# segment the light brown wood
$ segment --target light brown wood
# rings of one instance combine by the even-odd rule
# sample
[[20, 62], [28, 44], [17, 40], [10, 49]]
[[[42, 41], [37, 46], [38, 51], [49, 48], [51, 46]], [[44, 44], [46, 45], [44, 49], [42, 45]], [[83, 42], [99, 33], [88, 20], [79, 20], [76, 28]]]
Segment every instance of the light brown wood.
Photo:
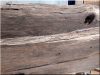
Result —
[[99, 75], [100, 73], [100, 69], [93, 69], [92, 71], [91, 69], [91, 74], [94, 74]]
[[96, 5], [100, 5], [100, 0], [84, 0], [84, 4], [89, 4]]

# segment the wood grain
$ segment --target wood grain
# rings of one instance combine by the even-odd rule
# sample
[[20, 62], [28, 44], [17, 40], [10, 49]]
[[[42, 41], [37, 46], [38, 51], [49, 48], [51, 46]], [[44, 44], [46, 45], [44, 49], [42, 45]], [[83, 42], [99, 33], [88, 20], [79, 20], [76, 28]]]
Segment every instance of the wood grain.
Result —
[[[73, 70], [79, 71], [75, 69], [78, 68], [76, 67], [82, 64], [80, 62], [77, 63], [80, 63], [80, 64], [75, 67], [72, 66], [71, 61], [76, 61], [76, 60], [80, 61], [85, 58], [85, 59], [89, 57], [88, 56], [94, 53], [98, 53], [99, 51], [99, 44], [98, 40], [91, 40], [93, 41], [79, 42], [75, 41], [71, 42], [52, 43], [53, 44], [49, 43], [50, 44], [45, 43], [31, 44], [15, 46], [3, 46], [1, 47], [2, 57], [2, 73], [8, 73], [8, 72], [12, 73], [14, 71], [18, 71], [26, 69], [42, 67], [51, 65], [59, 63], [63, 63], [66, 62], [64, 63], [70, 62], [70, 64], [64, 66], [69, 66], [69, 70], [65, 72], [73, 72]], [[92, 62], [90, 62], [87, 64], [84, 63], [84, 66], [79, 68], [83, 69], [81, 68], [85, 68], [89, 69], [90, 68], [86, 65], [91, 64], [88, 66], [96, 66], [94, 65], [98, 66], [98, 61], [96, 60], [99, 58], [94, 59], [96, 63]], [[35, 72], [35, 70], [33, 70], [33, 73], [41, 73], [43, 72], [44, 74], [48, 72], [47, 71], [45, 71], [42, 69], [40, 70], [39, 70]], [[53, 67], [57, 70], [59, 68], [57, 67]], [[59, 73], [58, 71], [56, 72], [57, 71], [53, 72], [54, 73]], [[52, 68], [48, 68], [51, 69], [52, 71]], [[74, 66], [76, 65], [74, 64], [73, 64]], [[60, 67], [59, 70], [60, 72]], [[47, 68], [48, 71], [49, 73], [49, 71]], [[40, 71], [43, 70], [42, 72]], [[50, 71], [51, 74], [52, 72]], [[89, 61], [88, 59], [87, 61]], [[85, 60], [84, 61], [85, 63]]]

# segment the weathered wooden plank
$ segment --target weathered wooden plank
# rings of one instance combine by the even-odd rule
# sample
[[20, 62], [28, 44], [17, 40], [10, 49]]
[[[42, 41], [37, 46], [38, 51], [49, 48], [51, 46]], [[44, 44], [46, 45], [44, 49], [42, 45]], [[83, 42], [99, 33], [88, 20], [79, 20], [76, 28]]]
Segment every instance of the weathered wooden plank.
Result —
[[[19, 70], [23, 70], [29, 68], [37, 68], [35, 67], [42, 66], [40, 67], [47, 65], [53, 64], [61, 62], [65, 62], [74, 60], [86, 57], [92, 53], [100, 51], [99, 50], [99, 44], [98, 39], [96, 40], [87, 41], [81, 42], [83, 41], [79, 42], [75, 41], [55, 43], [45, 43], [29, 44], [25, 45], [13, 46], [2, 46], [1, 50], [2, 54], [2, 73], [6, 73]], [[38, 71], [38, 73], [41, 73], [41, 71]], [[87, 67], [87, 65], [85, 66], [84, 64], [84, 67]], [[98, 62], [97, 60], [96, 62]], [[71, 66], [70, 68], [72, 68]], [[77, 66], [76, 67], [77, 69]], [[75, 70], [75, 67], [74, 68]], [[71, 70], [70, 71], [71, 73]]]
[[[3, 40], [1, 48], [1, 60], [2, 58], [1, 65], [2, 73], [15, 73], [19, 72], [32, 73], [66, 73], [75, 72], [79, 71], [88, 70], [91, 68], [98, 66], [98, 55], [94, 57], [94, 53], [98, 53], [99, 51], [99, 44], [98, 40], [99, 32], [99, 28], [96, 26], [99, 26], [99, 22], [95, 23], [94, 21], [91, 25], [84, 25], [83, 23], [84, 19], [81, 19], [86, 17], [86, 15], [85, 11], [87, 11], [86, 8], [86, 6], [80, 7], [80, 6], [73, 8], [73, 5], [71, 9], [68, 7], [59, 7], [44, 5], [45, 6], [39, 5], [34, 6], [26, 5], [17, 5], [17, 7], [21, 9], [21, 8], [24, 10], [14, 11], [10, 11], [2, 10], [2, 38], [11, 38], [9, 39]], [[66, 32], [70, 32], [73, 31], [77, 29], [87, 28], [91, 28], [89, 27], [93, 27], [92, 30], [94, 31], [88, 31], [87, 29], [84, 31], [76, 31], [72, 34]], [[32, 41], [29, 37], [25, 38], [23, 37], [25, 36], [39, 36], [34, 38], [36, 38], [35, 41], [33, 37]], [[47, 35], [47, 38], [51, 38], [48, 40], [44, 41], [44, 39], [46, 36]], [[38, 37], [41, 35], [45, 35], [45, 36], [39, 39]], [[17, 38], [15, 37], [19, 37], [22, 36], [22, 38]], [[29, 39], [31, 43], [32, 42], [33, 43], [29, 44]], [[65, 32], [67, 33], [63, 34], [61, 34]], [[78, 33], [81, 32], [82, 32], [82, 34]], [[53, 34], [57, 34], [56, 36]], [[42, 42], [40, 41], [38, 40], [42, 40]], [[24, 41], [24, 45], [22, 45], [23, 43]], [[91, 54], [93, 54], [92, 56], [91, 58]], [[49, 37], [48, 36], [50, 34], [51, 34]], [[10, 24], [11, 26], [11, 27], [9, 26]], [[97, 28], [96, 30], [94, 29]], [[15, 46], [10, 46], [13, 45]], [[12, 21], [13, 19], [13, 23]], [[60, 33], [60, 37], [59, 35]], [[73, 39], [74, 37], [74, 41]], [[27, 42], [28, 40], [28, 44]]]
[[13, 74], [19, 73], [32, 74], [74, 74], [80, 72], [85, 72], [90, 73], [90, 70], [99, 66], [99, 54], [97, 53], [95, 53], [86, 58], [75, 60], [67, 62], [58, 63], [45, 66], [34, 68], [25, 69], [16, 71], [13, 72]]
[[92, 28], [87, 28], [73, 31], [68, 33], [64, 33], [52, 35], [40, 36], [33, 36], [35, 37], [31, 36], [24, 37], [10, 38], [2, 39], [1, 41], [1, 45], [21, 45], [26, 44], [39, 43], [43, 42], [48, 43], [60, 42], [65, 41], [77, 40], [80, 41], [78, 40], [84, 41], [84, 40], [88, 41], [86, 40], [90, 41], [88, 40], [99, 38], [99, 27], [90, 27]]

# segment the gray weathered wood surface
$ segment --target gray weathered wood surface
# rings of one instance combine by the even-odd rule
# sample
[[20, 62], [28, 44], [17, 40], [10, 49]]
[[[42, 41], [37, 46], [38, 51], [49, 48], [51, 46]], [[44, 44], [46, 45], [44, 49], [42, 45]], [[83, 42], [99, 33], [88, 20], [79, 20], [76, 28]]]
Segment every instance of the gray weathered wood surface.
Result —
[[2, 57], [2, 73], [14, 73], [18, 72], [33, 73], [44, 73], [42, 74], [49, 73], [67, 73], [87, 70], [91, 69], [99, 65], [98, 61], [99, 61], [97, 57], [99, 56], [94, 53], [98, 53], [99, 51], [99, 44], [98, 40], [91, 40], [93, 41], [79, 42], [75, 41], [69, 42], [51, 43], [44, 43], [30, 44], [14, 46], [3, 46], [1, 47]]

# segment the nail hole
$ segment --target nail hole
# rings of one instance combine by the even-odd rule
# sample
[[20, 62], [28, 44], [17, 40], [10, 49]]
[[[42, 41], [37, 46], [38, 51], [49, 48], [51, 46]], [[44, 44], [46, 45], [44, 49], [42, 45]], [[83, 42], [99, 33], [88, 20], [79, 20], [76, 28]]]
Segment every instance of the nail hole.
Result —
[[92, 48], [92, 46], [89, 47]]
[[55, 55], [60, 55], [62, 53], [58, 53]]

